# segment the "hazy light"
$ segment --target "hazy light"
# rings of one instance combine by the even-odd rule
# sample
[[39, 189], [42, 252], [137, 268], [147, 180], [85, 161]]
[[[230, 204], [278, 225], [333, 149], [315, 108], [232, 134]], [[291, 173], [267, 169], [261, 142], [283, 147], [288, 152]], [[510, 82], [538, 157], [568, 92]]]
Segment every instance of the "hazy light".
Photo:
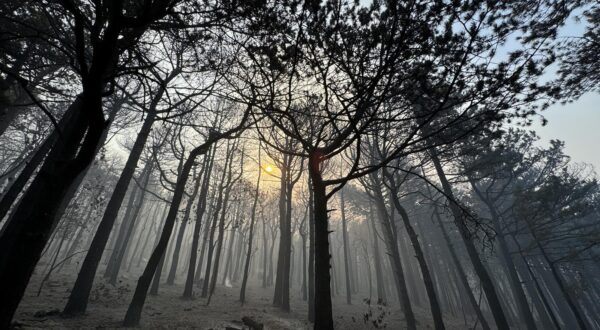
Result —
[[269, 165], [265, 166], [264, 170], [269, 173], [273, 172], [274, 168], [272, 167], [274, 166]]

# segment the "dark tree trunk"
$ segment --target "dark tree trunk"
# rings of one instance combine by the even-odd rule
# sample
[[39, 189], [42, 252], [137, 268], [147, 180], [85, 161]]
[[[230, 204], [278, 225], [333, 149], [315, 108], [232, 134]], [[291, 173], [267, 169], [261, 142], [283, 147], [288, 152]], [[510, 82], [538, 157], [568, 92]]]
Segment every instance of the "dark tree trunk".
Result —
[[285, 264], [286, 260], [289, 256], [286, 255], [288, 241], [286, 233], [287, 227], [287, 218], [286, 213], [287, 209], [286, 204], [287, 192], [287, 176], [288, 170], [285, 166], [287, 163], [287, 159], [288, 155], [284, 155], [284, 159], [282, 163], [281, 170], [279, 200], [278, 207], [279, 205], [279, 229], [280, 235], [276, 272], [275, 284], [273, 301], [273, 305], [279, 307], [283, 307], [283, 281], [285, 269]]
[[[188, 271], [183, 294], [183, 298], [189, 299], [193, 297], [193, 285], [196, 275], [195, 273], [196, 269], [197, 256], [199, 241], [202, 217], [203, 217], [206, 209], [210, 178], [214, 161], [214, 156], [216, 148], [212, 148], [210, 153], [205, 157], [204, 166], [204, 176], [196, 210], [196, 220], [194, 226], [192, 237], [192, 241], [190, 253], [190, 259], [188, 267]], [[200, 260], [199, 267], [201, 267], [202, 260]], [[200, 269], [198, 269], [196, 273], [200, 273]]]
[[[215, 221], [210, 221], [210, 216], [213, 212], [213, 205], [211, 202], [210, 207], [206, 213], [207, 215], [207, 222], [205, 226], [200, 255], [198, 261], [196, 270], [194, 280], [197, 284], [199, 286], [204, 283], [200, 282], [201, 271], [204, 264], [204, 258], [206, 250], [207, 245], [209, 240], [209, 236], [212, 231], [212, 224]], [[214, 191], [209, 201], [213, 201], [215, 196]]]
[[301, 261], [302, 263], [302, 279], [301, 277], [302, 283], [301, 282], [302, 299], [307, 302], [308, 297], [307, 274], [307, 234], [305, 231], [305, 233], [301, 235], [302, 251]]
[[38, 174], [29, 187], [11, 217], [14, 221], [7, 222], [0, 238], [0, 290], [3, 296], [3, 303], [0, 312], [0, 328], [8, 328], [17, 307], [23, 295], [32, 273], [48, 240], [58, 220], [56, 214], [68, 191], [79, 175], [92, 162], [104, 128], [104, 119], [102, 115], [102, 101], [101, 96], [102, 82], [96, 85], [91, 84], [84, 89], [84, 96], [78, 96], [67, 112], [74, 114], [66, 121], [61, 140], [57, 141], [48, 155]]
[[485, 293], [497, 327], [500, 329], [509, 329], [509, 325], [503, 310], [491, 277], [482, 262], [464, 221], [464, 217], [460, 208], [454, 196], [451, 186], [447, 179], [436, 152], [435, 148], [431, 148], [431, 157], [443, 189], [444, 193], [449, 200], [450, 209], [453, 216], [455, 225], [458, 229], [472, 264], [481, 282], [482, 288]]
[[377, 303], [383, 305], [387, 304], [387, 300], [386, 291], [384, 283], [383, 273], [382, 266], [381, 257], [379, 249], [379, 238], [377, 234], [376, 223], [375, 225], [376, 219], [373, 211], [371, 199], [369, 201], [369, 214], [371, 218], [370, 220], [372, 228], [373, 234], [373, 249], [375, 270], [376, 274], [377, 288], [378, 298]]
[[315, 264], [315, 219], [314, 196], [311, 180], [309, 177], [309, 244], [308, 251], [309, 249], [308, 266], [308, 319], [311, 323], [315, 321], [315, 272], [314, 268]]
[[[261, 176], [262, 172], [261, 161], [261, 150], [259, 145], [258, 155], [259, 173], [258, 171], [256, 187], [254, 193], [254, 198], [251, 211], [251, 220], [249, 229], [248, 246], [245, 260], [242, 283], [240, 291], [240, 301], [242, 304], [245, 303], [245, 294], [248, 277], [250, 262], [252, 251], [254, 227], [256, 216], [256, 212], [259, 196], [259, 192]], [[264, 228], [263, 233], [264, 235]]]
[[393, 219], [388, 213], [382, 191], [381, 192], [382, 183], [374, 172], [371, 177], [375, 203], [384, 237], [384, 240], [388, 254], [388, 258], [393, 272], [394, 282], [397, 292], [398, 298], [402, 306], [403, 311], [408, 329], [416, 329], [416, 322], [407, 287], [405, 275], [398, 248], [396, 231], [393, 223]]
[[328, 219], [326, 188], [322, 178], [319, 155], [314, 153], [309, 160], [309, 169], [312, 186], [314, 207], [315, 265], [315, 287], [314, 308], [315, 312], [314, 327], [315, 330], [333, 330], [333, 323], [331, 293], [330, 264]]
[[75, 315], [81, 315], [86, 311], [90, 293], [93, 285], [95, 275], [103, 253], [132, 177], [134, 173], [148, 137], [155, 117], [151, 114], [146, 117], [122, 172], [111, 196], [102, 219], [80, 270], [78, 276], [63, 312], [64, 316]]
[[215, 251], [213, 268], [211, 276], [207, 305], [210, 303], [211, 299], [215, 289], [218, 276], [220, 261], [221, 254], [224, 240], [225, 224], [226, 213], [227, 213], [229, 201], [233, 183], [232, 178], [232, 169], [233, 147], [232, 149], [228, 166], [229, 167], [226, 185], [226, 190], [224, 195], [221, 216], [219, 222], [218, 229], [219, 229], [217, 242], [217, 246]]
[[110, 275], [109, 283], [116, 285], [119, 272], [128, 247], [136, 225], [140, 210], [141, 210], [144, 204], [146, 189], [150, 176], [152, 172], [153, 168], [152, 164], [148, 165], [145, 165], [149, 168], [145, 168], [142, 174], [142, 186], [140, 189], [141, 194], [138, 202], [135, 207], [135, 208], [128, 225], [127, 231], [125, 234], [122, 244], [119, 248], [118, 253], [115, 258], [113, 269]]
[[192, 194], [188, 200], [188, 204], [185, 211], [184, 217], [181, 223], [173, 252], [169, 274], [168, 273], [166, 284], [173, 285], [175, 280], [179, 260], [179, 256], [183, 239], [193, 204], [199, 189], [200, 184], [202, 175], [198, 175], [193, 190]]
[[224, 178], [226, 174], [226, 170], [223, 171], [223, 176], [221, 179], [221, 184], [219, 188], [217, 199], [215, 207], [213, 211], [213, 218], [208, 241], [207, 244], [208, 246], [206, 266], [204, 280], [202, 287], [201, 297], [207, 297], [209, 289], [209, 280], [211, 272], [213, 255], [214, 251], [214, 235], [216, 231], [219, 221], [219, 217], [220, 213], [223, 203], [223, 197], [225, 186]]
[[349, 257], [350, 259], [349, 253], [347, 231], [346, 218], [345, 214], [345, 210], [344, 189], [341, 189], [340, 194], [340, 203], [341, 213], [342, 229], [343, 245], [344, 259], [345, 273], [346, 295], [346, 301], [349, 305], [352, 303], [351, 292], [352, 291], [351, 286], [351, 281], [350, 277], [351, 273], [351, 269], [349, 269]]
[[196, 148], [190, 153], [179, 174], [170, 208], [165, 223], [162, 233], [145, 269], [139, 279], [131, 302], [129, 306], [123, 322], [123, 326], [135, 326], [139, 325], [141, 314], [146, 298], [149, 287], [163, 257], [172, 233], [177, 215], [185, 189], [186, 184], [192, 167], [197, 157], [206, 153], [208, 149], [214, 141], [209, 141]]
[[482, 325], [483, 329], [488, 330], [490, 329], [486, 319], [485, 318], [468, 282], [466, 273], [464, 269], [461, 264], [451, 240], [439, 214], [437, 207], [438, 206], [434, 206], [434, 216], [436, 219], [440, 228], [449, 253], [450, 253], [453, 262], [458, 273], [459, 280], [460, 280], [464, 290], [478, 318]]
[[413, 227], [406, 211], [400, 203], [398, 199], [397, 183], [394, 177], [384, 169], [384, 173], [388, 179], [390, 184], [389, 187], [391, 194], [390, 198], [396, 209], [400, 215], [412, 245], [415, 252], [415, 256], [418, 261], [429, 301], [434, 323], [436, 329], [445, 329], [441, 310], [435, 290], [433, 280], [426, 262], [424, 253], [418, 240], [418, 236]]

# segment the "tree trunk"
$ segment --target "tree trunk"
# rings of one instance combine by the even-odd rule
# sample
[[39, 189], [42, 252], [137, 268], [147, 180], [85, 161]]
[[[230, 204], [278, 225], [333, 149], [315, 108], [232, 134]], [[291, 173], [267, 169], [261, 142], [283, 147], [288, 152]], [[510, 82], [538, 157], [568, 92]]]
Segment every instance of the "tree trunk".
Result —
[[309, 162], [309, 170], [311, 179], [313, 195], [314, 209], [315, 275], [315, 287], [314, 308], [315, 312], [314, 325], [314, 330], [333, 330], [333, 323], [331, 293], [330, 263], [329, 242], [328, 217], [326, 187], [323, 181], [320, 166], [320, 161], [317, 155], [311, 155]]
[[407, 329], [416, 329], [416, 322], [406, 284], [405, 274], [397, 244], [397, 236], [393, 220], [388, 213], [383, 195], [381, 189], [382, 184], [376, 174], [371, 174], [371, 179], [373, 184], [372, 189], [374, 196], [376, 209], [378, 213], [381, 226], [388, 254], [388, 258], [393, 271], [394, 282], [397, 292], [398, 298], [401, 304], [407, 325]]
[[192, 194], [188, 200], [188, 204], [185, 211], [184, 217], [180, 226], [173, 253], [172, 257], [170, 270], [167, 279], [166, 284], [173, 286], [178, 266], [180, 252], [183, 239], [193, 204], [199, 189], [199, 186], [201, 181], [202, 175], [198, 175], [193, 190]]
[[468, 282], [466, 273], [463, 268], [457, 255], [451, 240], [443, 223], [438, 211], [437, 206], [434, 206], [434, 216], [436, 219], [441, 230], [443, 237], [456, 269], [459, 275], [459, 279], [470, 302], [478, 318], [482, 325], [483, 329], [487, 330], [490, 329], [486, 319], [485, 318]]
[[104, 273], [104, 278], [110, 278], [114, 273], [115, 268], [115, 264], [121, 249], [125, 240], [126, 233], [130, 223], [134, 221], [132, 215], [139, 204], [136, 203], [138, 197], [138, 193], [141, 193], [141, 191], [136, 185], [132, 185], [130, 194], [129, 195], [129, 199], [126, 207], [126, 211], [120, 223], [118, 234], [116, 239]]
[[462, 212], [455, 198], [451, 187], [447, 179], [436, 152], [435, 148], [431, 148], [431, 157], [443, 189], [444, 193], [449, 200], [450, 209], [453, 215], [454, 223], [458, 229], [472, 264], [481, 282], [482, 288], [485, 293], [497, 326], [500, 329], [508, 329], [510, 328], [492, 280], [488, 272], [482, 262], [475, 246], [470, 237], [470, 234], [466, 226]]
[[388, 173], [384, 168], [384, 173], [387, 177], [390, 184], [388, 187], [390, 190], [391, 194], [390, 198], [396, 209], [400, 215], [412, 245], [415, 252], [415, 256], [419, 264], [430, 305], [431, 312], [434, 320], [434, 325], [436, 329], [445, 329], [441, 310], [435, 290], [433, 281], [420, 243], [418, 239], [418, 236], [413, 227], [406, 211], [400, 203], [398, 197], [397, 184], [392, 174]]
[[209, 140], [202, 145], [196, 148], [190, 153], [179, 174], [170, 208], [165, 223], [161, 236], [142, 274], [139, 279], [132, 299], [123, 322], [123, 326], [135, 326], [139, 325], [141, 314], [151, 282], [164, 255], [171, 236], [177, 215], [185, 189], [186, 184], [192, 167], [197, 157], [206, 153], [214, 141]]
[[75, 182], [78, 176], [93, 160], [104, 126], [104, 119], [102, 115], [101, 86], [90, 86], [83, 96], [78, 96], [67, 111], [74, 114], [66, 121], [60, 140], [53, 146], [39, 172], [22, 198], [11, 217], [14, 221], [7, 222], [0, 238], [0, 291], [3, 295], [3, 305], [0, 311], [0, 328], [8, 328], [17, 307], [24, 293], [32, 273], [49, 238], [58, 220], [56, 214], [71, 185]]
[[124, 238], [122, 245], [120, 247], [116, 256], [112, 272], [110, 275], [109, 283], [116, 285], [119, 272], [128, 247], [135, 228], [140, 211], [144, 205], [146, 190], [153, 168], [153, 164], [148, 164], [148, 168], [144, 168], [142, 175], [142, 186], [140, 190], [141, 195], [132, 215], [128, 225], [127, 231]]
[[315, 269], [314, 271], [315, 263], [315, 216], [314, 195], [311, 180], [309, 176], [309, 243], [308, 278], [308, 319], [311, 323], [315, 321]]
[[352, 303], [351, 292], [351, 282], [350, 278], [351, 274], [351, 270], [349, 267], [349, 253], [347, 231], [346, 218], [345, 214], [345, 210], [344, 189], [340, 189], [340, 206], [341, 210], [342, 232], [343, 243], [344, 261], [345, 273], [346, 295], [346, 303], [350, 305]]
[[[249, 230], [248, 246], [246, 254], [242, 283], [240, 291], [240, 302], [243, 304], [245, 301], [245, 294], [248, 277], [248, 273], [250, 265], [250, 261], [252, 252], [253, 235], [255, 219], [256, 219], [256, 211], [258, 202], [259, 194], [260, 183], [262, 171], [261, 162], [261, 149], [259, 145], [258, 155], [258, 159], [259, 171], [257, 176], [257, 180], [251, 212], [251, 220]], [[264, 235], [264, 228], [263, 233]]]
[[379, 249], [379, 238], [377, 234], [376, 226], [375, 221], [375, 216], [374, 214], [371, 200], [369, 200], [369, 214], [371, 218], [370, 220], [372, 228], [373, 236], [373, 246], [374, 262], [376, 274], [377, 288], [378, 298], [377, 303], [379, 304], [386, 305], [387, 303], [386, 291], [384, 283], [382, 266], [381, 257]]
[[155, 115], [149, 114], [145, 119], [128, 158], [124, 168], [114, 189], [106, 208], [105, 212], [83, 263], [78, 276], [63, 312], [64, 316], [75, 315], [81, 315], [86, 311], [90, 293], [93, 285], [95, 275], [103, 253], [132, 177], [134, 173], [155, 119]]
[[[210, 177], [212, 173], [212, 169], [214, 162], [214, 157], [216, 148], [212, 148], [210, 153], [205, 157], [204, 164], [204, 170], [202, 186], [199, 196], [196, 212], [196, 220], [194, 226], [192, 237], [192, 243], [190, 253], [190, 259], [188, 267], [188, 271], [183, 294], [182, 297], [188, 299], [192, 298], [193, 294], [193, 284], [196, 276], [195, 272], [196, 268], [197, 255], [198, 249], [202, 217], [204, 216], [207, 204], [207, 198], [209, 187]], [[198, 267], [201, 267], [202, 258], [201, 258]], [[200, 269], [198, 269], [196, 273], [200, 274]]]

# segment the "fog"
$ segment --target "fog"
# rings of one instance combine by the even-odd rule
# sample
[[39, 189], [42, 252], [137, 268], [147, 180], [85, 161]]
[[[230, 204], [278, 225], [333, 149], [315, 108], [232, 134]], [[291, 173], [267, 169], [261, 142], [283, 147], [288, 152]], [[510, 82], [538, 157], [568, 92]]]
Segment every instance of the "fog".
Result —
[[[72, 0], [64, 1], [4, 1], [0, 8], [0, 329], [150, 328], [154, 329], [600, 329], [599, 299], [600, 187], [595, 167], [579, 160], [597, 158], [590, 142], [559, 138], [590, 134], [597, 116], [575, 113], [561, 132], [561, 116], [549, 115], [551, 129], [541, 127], [546, 109], [566, 109], [599, 97], [600, 6], [593, 1], [540, 0], [535, 6], [529, 1], [384, 1], [380, 2], [135, 0], [118, 2]], [[581, 28], [571, 29], [573, 20], [581, 20]], [[577, 133], [571, 122], [583, 121]]]

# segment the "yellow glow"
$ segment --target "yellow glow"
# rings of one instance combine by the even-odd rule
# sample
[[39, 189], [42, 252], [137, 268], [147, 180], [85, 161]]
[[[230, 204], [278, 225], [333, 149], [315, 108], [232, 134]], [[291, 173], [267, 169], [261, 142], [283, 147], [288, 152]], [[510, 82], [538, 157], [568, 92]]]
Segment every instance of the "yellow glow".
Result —
[[270, 165], [266, 165], [268, 166], [265, 166], [264, 170], [269, 173], [273, 172], [274, 168]]

